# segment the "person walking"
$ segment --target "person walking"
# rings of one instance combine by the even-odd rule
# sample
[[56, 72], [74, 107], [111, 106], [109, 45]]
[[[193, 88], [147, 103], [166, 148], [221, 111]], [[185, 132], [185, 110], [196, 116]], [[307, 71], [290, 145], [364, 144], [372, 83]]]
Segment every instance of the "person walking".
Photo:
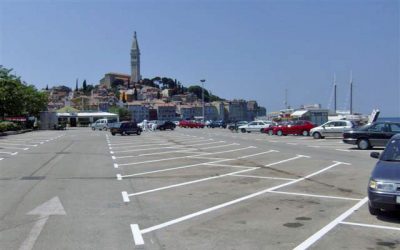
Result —
[[147, 120], [144, 120], [143, 123], [143, 131], [147, 131], [147, 125], [148, 127], [147, 123]]
[[151, 126], [152, 131], [155, 132], [157, 128], [157, 122], [154, 122]]

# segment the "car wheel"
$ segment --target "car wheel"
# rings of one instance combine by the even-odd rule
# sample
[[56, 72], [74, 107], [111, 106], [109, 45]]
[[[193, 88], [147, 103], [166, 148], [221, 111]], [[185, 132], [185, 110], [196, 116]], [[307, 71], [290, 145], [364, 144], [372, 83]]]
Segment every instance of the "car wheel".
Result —
[[316, 139], [321, 139], [321, 134], [319, 132], [315, 132], [314, 134], [313, 132], [313, 138]]
[[242, 128], [241, 131], [242, 133], [246, 133], [246, 129]]
[[284, 133], [280, 130], [278, 130], [277, 133], [278, 136], [282, 136], [283, 134]]
[[139, 135], [141, 134], [141, 131], [139, 130], [137, 130], [136, 134]]
[[309, 132], [307, 131], [303, 131], [302, 134], [304, 136], [308, 136], [309, 134]]
[[93, 126], [92, 130], [95, 131], [95, 128]]
[[271, 130], [269, 130], [268, 133], [271, 137], [273, 135], [273, 131]]
[[264, 133], [264, 129], [260, 129], [260, 133]]
[[111, 133], [113, 137], [114, 135], [115, 137], [115, 133]]
[[369, 139], [361, 139], [359, 140], [358, 140], [357, 144], [359, 149], [364, 150], [368, 149], [369, 147], [370, 149], [370, 144], [368, 140]]
[[380, 209], [372, 207], [371, 204], [368, 204], [369, 213], [372, 215], [379, 215], [380, 211]]

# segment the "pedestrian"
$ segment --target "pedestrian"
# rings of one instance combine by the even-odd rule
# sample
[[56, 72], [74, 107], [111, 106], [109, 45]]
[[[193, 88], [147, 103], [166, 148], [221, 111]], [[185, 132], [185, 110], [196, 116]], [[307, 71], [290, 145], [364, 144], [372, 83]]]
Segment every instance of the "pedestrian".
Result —
[[143, 123], [143, 131], [147, 131], [147, 120], [144, 120]]
[[152, 127], [151, 127], [153, 132], [155, 132], [157, 128], [157, 124], [155, 121], [152, 125]]

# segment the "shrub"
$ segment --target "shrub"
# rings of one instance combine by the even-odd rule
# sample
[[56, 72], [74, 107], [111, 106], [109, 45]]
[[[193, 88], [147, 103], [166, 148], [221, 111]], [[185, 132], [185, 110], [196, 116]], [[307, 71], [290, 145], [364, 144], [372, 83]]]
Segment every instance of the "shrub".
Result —
[[15, 131], [20, 129], [20, 126], [17, 124], [13, 122], [3, 121], [4, 122], [0, 122], [0, 132], [11, 131]]

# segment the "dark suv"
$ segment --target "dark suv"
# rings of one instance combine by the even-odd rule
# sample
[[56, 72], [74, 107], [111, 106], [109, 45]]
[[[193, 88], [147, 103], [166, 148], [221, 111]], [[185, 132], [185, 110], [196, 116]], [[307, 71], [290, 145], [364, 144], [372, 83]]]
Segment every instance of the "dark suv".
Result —
[[224, 121], [220, 120], [221, 121], [212, 121], [209, 125], [208, 123], [207, 127], [214, 128], [216, 127], [225, 128], [227, 127], [226, 123]]
[[174, 123], [170, 121], [165, 121], [165, 122], [157, 127], [157, 129], [162, 130], [171, 129], [169, 130], [174, 130], [176, 126], [175, 123]]
[[125, 121], [123, 122], [115, 123], [110, 126], [110, 131], [113, 136], [117, 134], [120, 134], [121, 136], [126, 135], [135, 134], [140, 135], [142, 131], [142, 130], [139, 126], [138, 127], [136, 122], [131, 122]]

